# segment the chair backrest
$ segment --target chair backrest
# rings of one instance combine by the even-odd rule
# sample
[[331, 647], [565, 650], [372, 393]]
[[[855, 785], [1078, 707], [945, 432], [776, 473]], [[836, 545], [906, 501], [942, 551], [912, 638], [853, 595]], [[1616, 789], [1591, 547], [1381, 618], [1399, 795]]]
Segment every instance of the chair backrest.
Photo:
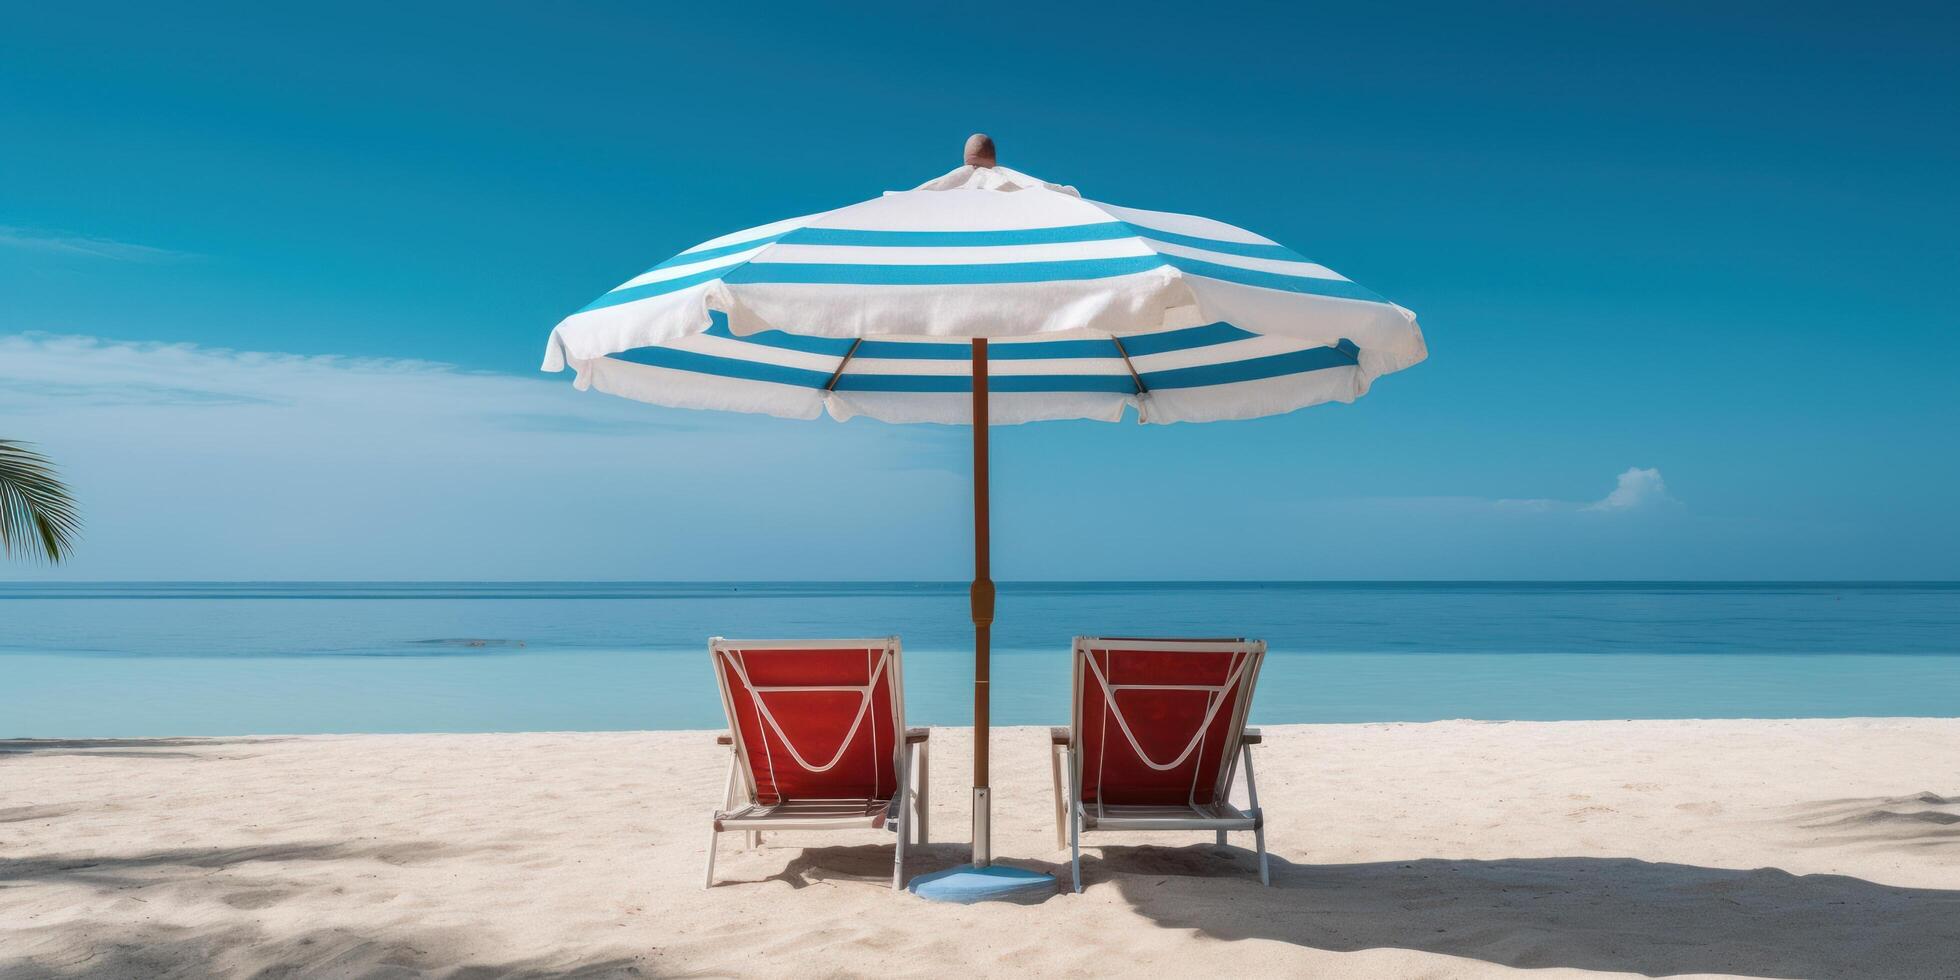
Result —
[[1235, 639], [1079, 638], [1075, 639], [1072, 732], [1077, 770], [1072, 776], [1084, 802], [1112, 805], [1207, 804], [1223, 800], [1230, 784], [1257, 675], [1265, 653], [1265, 643]]
[[790, 800], [887, 799], [895, 793], [905, 734], [900, 644], [897, 637], [871, 639], [741, 641], [715, 637], [709, 645], [736, 752], [755, 800], [767, 806]]

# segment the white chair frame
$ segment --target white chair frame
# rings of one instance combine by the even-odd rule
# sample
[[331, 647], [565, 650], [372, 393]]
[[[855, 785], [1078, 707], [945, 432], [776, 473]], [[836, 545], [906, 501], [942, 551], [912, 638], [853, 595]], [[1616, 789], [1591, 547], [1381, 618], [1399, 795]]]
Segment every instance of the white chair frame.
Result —
[[[842, 830], [886, 828], [896, 834], [892, 887], [896, 891], [904, 886], [904, 860], [908, 834], [920, 845], [928, 841], [929, 787], [929, 730], [922, 728], [908, 729], [905, 724], [901, 648], [898, 636], [869, 639], [743, 641], [713, 637], [709, 647], [730, 731], [717, 736], [717, 743], [731, 748], [724, 805], [712, 813], [703, 888], [713, 887], [718, 838], [723, 831], [742, 831], [747, 848], [761, 845], [763, 830]], [[890, 676], [892, 731], [887, 734], [893, 753], [893, 769], [897, 784], [890, 799], [838, 799], [782, 800], [770, 805], [759, 804], [756, 774], [752, 771], [734, 708], [735, 685], [726, 670], [724, 653], [767, 650], [877, 650]], [[830, 688], [777, 688], [757, 686], [754, 692], [823, 690]], [[869, 690], [856, 687], [838, 687], [839, 691]]]
[[[1251, 745], [1262, 743], [1261, 733], [1244, 725], [1266, 650], [1264, 641], [1144, 639], [1076, 637], [1073, 646], [1073, 683], [1070, 727], [1051, 729], [1051, 775], [1055, 800], [1056, 846], [1069, 848], [1074, 891], [1082, 891], [1080, 857], [1081, 835], [1091, 832], [1143, 832], [1183, 830], [1215, 831], [1217, 845], [1226, 845], [1229, 831], [1253, 832], [1262, 885], [1270, 886], [1269, 862], [1265, 846], [1265, 825], [1253, 771]], [[1248, 658], [1233, 686], [1238, 689], [1224, 744], [1218, 747], [1219, 767], [1211, 804], [1163, 805], [1105, 805], [1100, 798], [1093, 807], [1082, 803], [1083, 760], [1079, 751], [1085, 676], [1090, 650], [1217, 652], [1243, 654]], [[1241, 761], [1245, 771], [1249, 806], [1242, 810], [1228, 800]], [[1111, 684], [1111, 693], [1124, 688], [1159, 687], [1155, 685]], [[1226, 688], [1198, 688], [1220, 694]], [[1105, 739], [1118, 735], [1113, 731], [1105, 731]], [[1064, 797], [1064, 767], [1068, 792]]]

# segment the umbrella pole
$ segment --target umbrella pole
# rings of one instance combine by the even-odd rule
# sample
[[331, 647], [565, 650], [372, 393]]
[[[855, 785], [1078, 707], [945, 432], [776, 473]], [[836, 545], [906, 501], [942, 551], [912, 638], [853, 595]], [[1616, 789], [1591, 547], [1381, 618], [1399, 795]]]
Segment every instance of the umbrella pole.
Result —
[[975, 572], [970, 591], [971, 612], [975, 630], [973, 833], [972, 865], [983, 868], [991, 864], [989, 773], [990, 680], [990, 631], [994, 614], [995, 590], [990, 575], [990, 517], [988, 460], [989, 433], [987, 340], [972, 340], [972, 400]]

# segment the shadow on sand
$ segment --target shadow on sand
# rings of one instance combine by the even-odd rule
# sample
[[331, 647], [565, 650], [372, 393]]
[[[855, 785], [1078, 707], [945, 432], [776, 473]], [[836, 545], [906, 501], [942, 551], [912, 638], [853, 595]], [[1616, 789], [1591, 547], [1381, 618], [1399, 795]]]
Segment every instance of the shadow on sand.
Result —
[[[1517, 968], [1559, 967], [1645, 974], [1724, 973], [1786, 978], [1951, 978], [1960, 957], [1960, 890], [1894, 887], [1842, 875], [1795, 875], [1776, 869], [1736, 870], [1618, 858], [1566, 857], [1471, 860], [1432, 859], [1310, 866], [1272, 858], [1273, 888], [1258, 885], [1256, 859], [1247, 849], [1206, 846], [1107, 846], [1083, 852], [1084, 883], [1091, 889], [1115, 888], [1136, 910], [1165, 928], [1188, 929], [1222, 940], [1269, 939], [1329, 951], [1399, 948], [1462, 957]], [[889, 846], [812, 847], [792, 854], [781, 871], [764, 879], [800, 888], [826, 880], [883, 881], [891, 872]], [[965, 862], [965, 844], [936, 844], [908, 851], [907, 877]], [[1011, 863], [1055, 873], [1065, 889], [1069, 868], [1062, 862], [1012, 859]], [[1048, 905], [1053, 915], [1071, 914], [1065, 899]]]
[[1273, 857], [1273, 888], [1260, 888], [1250, 851], [1201, 845], [1189, 847], [1104, 847], [1099, 858], [1084, 854], [1085, 884], [1116, 887], [1139, 911], [1164, 927], [1190, 929], [1224, 940], [1262, 938], [1332, 951], [1402, 948], [1469, 958], [1520, 968], [1562, 967], [1659, 975], [1712, 972], [1772, 977], [1951, 978], [1960, 959], [1960, 891], [1894, 887], [1839, 875], [1793, 875], [1777, 869], [1735, 870], [1617, 858], [1560, 857], [1487, 860], [1420, 860], [1337, 865], [1300, 865]]
[[242, 738], [17, 739], [0, 739], [0, 762], [10, 757], [31, 756], [83, 756], [125, 758], [218, 760], [240, 758], [240, 756], [181, 751], [185, 749], [261, 744], [289, 740], [278, 736]]
[[250, 864], [373, 860], [400, 867], [470, 852], [434, 841], [397, 841], [368, 843], [304, 842], [233, 847], [181, 848], [122, 855], [48, 855], [24, 857], [0, 857], [0, 886], [34, 882], [85, 885], [108, 890], [159, 885], [202, 884], [221, 889], [237, 884], [230, 879], [214, 877], [213, 872], [234, 870]]
[[[801, 889], [824, 881], [864, 881], [889, 883], [893, 869], [893, 852], [890, 844], [809, 847], [791, 852], [782, 870], [758, 880], [783, 882], [793, 889]], [[970, 856], [967, 844], [934, 844], [907, 846], [905, 876], [907, 880], [965, 863]], [[716, 888], [757, 882], [736, 876], [719, 878]]]
[[68, 952], [17, 957], [0, 950], [0, 977], [120, 980], [135, 977], [250, 977], [257, 980], [327, 976], [373, 978], [440, 976], [448, 980], [604, 980], [665, 975], [643, 956], [584, 958], [545, 956], [509, 961], [484, 962], [466, 954], [477, 945], [474, 937], [462, 930], [427, 930], [376, 937], [342, 929], [322, 929], [274, 936], [252, 925], [196, 930], [117, 924], [115, 941], [90, 942]]
[[[338, 928], [268, 930], [255, 921], [205, 913], [193, 925], [152, 923], [138, 906], [112, 907], [116, 912], [91, 921], [9, 922], [0, 927], [0, 977], [100, 978], [245, 976], [263, 978], [328, 976], [371, 977], [438, 975], [455, 980], [642, 977], [661, 974], [646, 956], [560, 954], [505, 961], [485, 961], [479, 957], [480, 938], [466, 929], [403, 928], [374, 933]], [[99, 901], [143, 902], [138, 890], [178, 891], [188, 907], [206, 908], [213, 901], [247, 913], [279, 904], [319, 885], [272, 876], [226, 874], [255, 866], [374, 861], [403, 866], [470, 852], [431, 841], [339, 842], [319, 841], [222, 848], [178, 848], [117, 855], [51, 855], [0, 859], [0, 889], [45, 885], [93, 890]]]

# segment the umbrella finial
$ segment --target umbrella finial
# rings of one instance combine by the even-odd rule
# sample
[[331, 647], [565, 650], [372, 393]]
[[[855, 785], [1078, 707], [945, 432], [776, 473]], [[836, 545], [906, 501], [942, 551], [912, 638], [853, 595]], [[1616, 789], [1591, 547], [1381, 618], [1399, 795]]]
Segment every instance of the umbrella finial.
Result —
[[969, 137], [964, 147], [964, 161], [969, 166], [990, 168], [996, 166], [996, 152], [994, 142], [988, 134], [976, 133]]

